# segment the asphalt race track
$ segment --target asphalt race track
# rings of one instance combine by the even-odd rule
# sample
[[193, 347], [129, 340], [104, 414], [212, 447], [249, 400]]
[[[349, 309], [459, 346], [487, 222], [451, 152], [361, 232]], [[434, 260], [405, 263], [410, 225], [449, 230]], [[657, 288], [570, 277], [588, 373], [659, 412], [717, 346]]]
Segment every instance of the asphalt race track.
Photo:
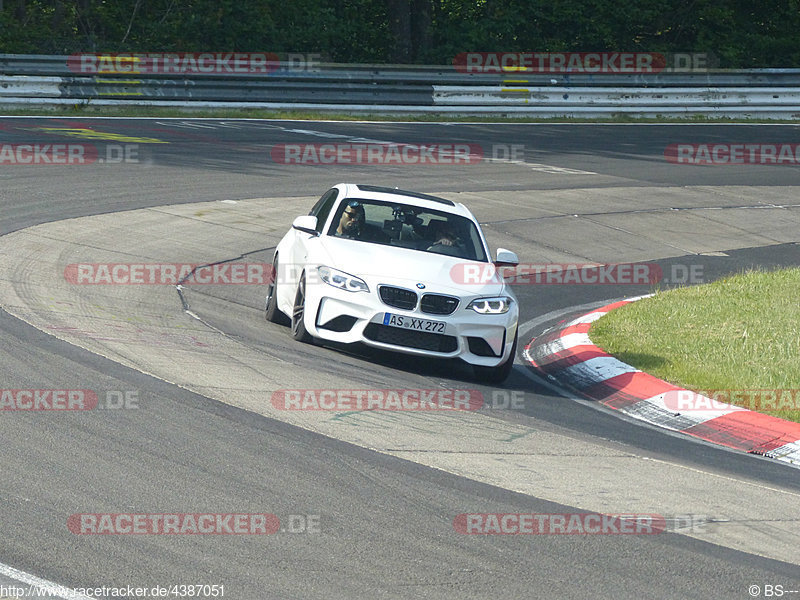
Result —
[[[480, 219], [492, 247], [510, 247], [525, 263], [652, 262], [664, 272], [664, 285], [708, 281], [749, 267], [800, 265], [798, 167], [787, 165], [694, 166], [669, 163], [664, 150], [673, 143], [795, 143], [798, 127], [783, 125], [480, 125], [151, 119], [2, 118], [0, 145], [76, 145], [98, 159], [89, 164], [0, 164], [0, 390], [95, 390], [101, 398], [129, 394], [129, 409], [80, 411], [0, 411], [3, 475], [0, 479], [0, 587], [13, 568], [71, 588], [223, 584], [225, 598], [747, 598], [777, 590], [800, 590], [800, 471], [788, 465], [715, 447], [626, 420], [590, 404], [561, 396], [519, 361], [512, 376], [499, 390], [477, 385], [464, 365], [424, 361], [358, 348], [300, 345], [291, 340], [287, 328], [263, 321], [263, 287], [243, 285], [175, 286], [75, 286], [65, 280], [64, 267], [78, 262], [269, 262], [279, 237], [334, 182], [365, 182], [433, 193], [464, 202]], [[275, 410], [269, 399], [277, 389], [477, 389], [486, 401], [480, 411], [444, 414], [296, 412]], [[656, 535], [463, 535], [453, 524], [462, 513], [580, 513], [661, 514], [669, 531]], [[71, 514], [272, 513], [284, 528], [272, 535], [75, 535], [67, 525]], [[471, 144], [473, 159], [467, 164], [283, 164], [273, 159], [276, 144]], [[652, 292], [650, 285], [520, 285], [521, 346], [552, 324], [611, 300]], [[512, 410], [502, 403], [512, 397], [522, 401]]]

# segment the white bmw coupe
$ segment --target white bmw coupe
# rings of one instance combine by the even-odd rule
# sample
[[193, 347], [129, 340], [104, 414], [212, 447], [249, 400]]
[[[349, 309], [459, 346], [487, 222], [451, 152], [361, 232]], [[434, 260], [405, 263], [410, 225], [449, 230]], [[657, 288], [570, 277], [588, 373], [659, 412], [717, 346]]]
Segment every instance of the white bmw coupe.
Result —
[[320, 339], [343, 343], [361, 343], [386, 350], [440, 358], [459, 358], [473, 366], [475, 377], [490, 384], [505, 381], [513, 366], [517, 344], [518, 307], [516, 298], [499, 273], [497, 267], [517, 265], [518, 257], [512, 252], [499, 248], [493, 262], [479, 224], [465, 205], [429, 195], [369, 185], [338, 184], [324, 194], [306, 216], [297, 217], [276, 248], [273, 260], [274, 276], [266, 294], [266, 320], [291, 324], [292, 337], [305, 343]]

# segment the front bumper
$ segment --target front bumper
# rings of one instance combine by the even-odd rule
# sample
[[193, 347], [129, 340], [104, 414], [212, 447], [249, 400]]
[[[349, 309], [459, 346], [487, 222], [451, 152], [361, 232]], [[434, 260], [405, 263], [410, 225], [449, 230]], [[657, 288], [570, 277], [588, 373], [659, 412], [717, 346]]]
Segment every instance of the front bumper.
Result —
[[[370, 293], [339, 291], [326, 286], [317, 290], [321, 295], [307, 292], [306, 307], [306, 328], [315, 337], [340, 343], [362, 343], [372, 347], [414, 355], [447, 358], [459, 358], [470, 364], [491, 367], [502, 363], [510, 354], [518, 322], [518, 309], [515, 302], [506, 314], [482, 315], [466, 307], [463, 301], [451, 315], [439, 315], [424, 313], [418, 310], [404, 310], [385, 305]], [[386, 313], [412, 318], [445, 323], [445, 330], [442, 334], [404, 329], [383, 324]]]

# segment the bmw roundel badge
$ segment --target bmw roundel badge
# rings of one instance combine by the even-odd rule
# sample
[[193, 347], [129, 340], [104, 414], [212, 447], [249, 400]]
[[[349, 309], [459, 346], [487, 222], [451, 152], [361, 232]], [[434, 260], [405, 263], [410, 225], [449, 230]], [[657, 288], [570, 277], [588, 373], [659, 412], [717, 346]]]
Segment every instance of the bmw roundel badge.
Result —
[[426, 286], [422, 283], [418, 283], [417, 282], [416, 287], [421, 290], [426, 288]]

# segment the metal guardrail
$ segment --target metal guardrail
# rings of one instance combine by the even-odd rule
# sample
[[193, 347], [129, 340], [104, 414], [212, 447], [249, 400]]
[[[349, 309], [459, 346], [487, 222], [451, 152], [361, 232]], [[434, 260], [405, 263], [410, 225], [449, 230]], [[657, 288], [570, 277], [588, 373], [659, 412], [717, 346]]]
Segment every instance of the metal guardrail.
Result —
[[529, 114], [537, 116], [605, 116], [622, 113], [646, 116], [665, 114], [693, 114], [779, 118], [800, 118], [800, 69], [772, 69], [694, 72], [664, 70], [657, 73], [526, 73], [488, 74], [459, 72], [455, 67], [435, 66], [364, 65], [318, 64], [314, 70], [293, 70], [282, 63], [269, 73], [216, 73], [166, 74], [119, 72], [83, 74], [70, 69], [67, 56], [23, 55], [0, 55], [0, 105], [37, 105], [82, 104], [99, 106], [132, 105], [209, 108], [234, 107], [278, 109], [343, 110], [355, 112], [439, 112], [469, 114]]

